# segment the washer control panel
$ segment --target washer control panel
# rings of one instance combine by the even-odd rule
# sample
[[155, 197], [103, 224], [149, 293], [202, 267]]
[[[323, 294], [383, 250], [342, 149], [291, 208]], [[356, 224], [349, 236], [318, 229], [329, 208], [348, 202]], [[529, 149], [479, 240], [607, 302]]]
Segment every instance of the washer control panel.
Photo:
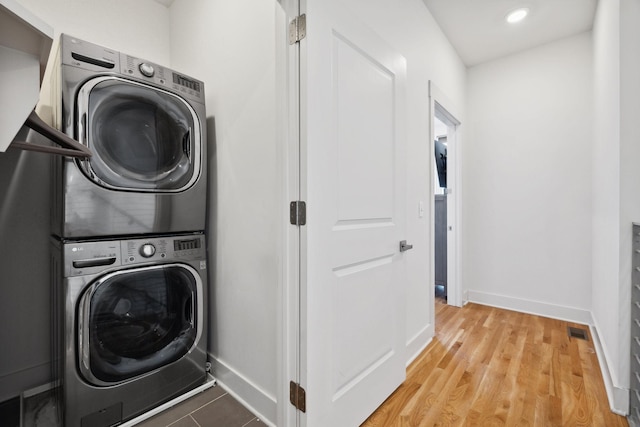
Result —
[[120, 241], [101, 241], [99, 242], [78, 242], [68, 243], [64, 245], [64, 262], [65, 269], [64, 273], [66, 277], [81, 275], [103, 270], [114, 266], [118, 266], [122, 264], [120, 247]]
[[155, 246], [153, 244], [149, 243], [145, 243], [140, 247], [139, 252], [141, 256], [145, 258], [149, 258], [153, 256], [155, 254], [156, 250]]
[[183, 260], [205, 259], [206, 251], [203, 235], [187, 235], [183, 236], [160, 237], [144, 239], [134, 239], [122, 241], [121, 246], [123, 265], [152, 261]]
[[124, 265], [150, 261], [158, 261], [165, 260], [169, 254], [168, 251], [168, 238], [153, 238], [149, 239], [140, 239], [121, 241], [121, 251], [123, 255], [123, 263]]
[[107, 241], [71, 242], [64, 244], [65, 272], [65, 277], [75, 276], [94, 273], [115, 267], [127, 265], [143, 264], [151, 262], [192, 261], [200, 260], [206, 263], [206, 254], [205, 239], [203, 234], [142, 238]]

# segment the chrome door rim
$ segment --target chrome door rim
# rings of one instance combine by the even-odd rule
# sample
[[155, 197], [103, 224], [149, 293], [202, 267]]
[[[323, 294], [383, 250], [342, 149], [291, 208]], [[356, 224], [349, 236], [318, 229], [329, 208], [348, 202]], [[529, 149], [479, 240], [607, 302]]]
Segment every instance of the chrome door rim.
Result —
[[180, 263], [168, 263], [163, 264], [119, 270], [101, 276], [90, 284], [83, 292], [78, 304], [77, 319], [77, 327], [76, 331], [77, 335], [78, 364], [81, 375], [89, 382], [94, 385], [101, 386], [111, 386], [124, 383], [135, 380], [144, 376], [149, 375], [172, 364], [165, 365], [151, 370], [145, 373], [121, 381], [109, 382], [98, 379], [93, 374], [90, 367], [90, 323], [89, 319], [90, 313], [91, 299], [96, 290], [105, 282], [113, 278], [133, 273], [158, 270], [170, 267], [176, 267], [186, 270], [193, 276], [196, 286], [196, 302], [197, 306], [196, 335], [193, 343], [188, 352], [179, 359], [173, 363], [177, 362], [193, 351], [198, 345], [202, 336], [203, 320], [203, 284], [199, 272], [189, 265]]
[[82, 85], [79, 90], [76, 99], [76, 103], [77, 115], [76, 120], [77, 138], [80, 143], [91, 149], [87, 136], [89, 119], [83, 125], [83, 117], [88, 117], [89, 96], [94, 87], [103, 82], [110, 81], [116, 81], [156, 91], [173, 98], [179, 101], [187, 108], [191, 115], [194, 123], [193, 134], [194, 145], [193, 162], [194, 172], [188, 182], [179, 188], [175, 189], [150, 189], [131, 187], [117, 186], [106, 182], [96, 175], [91, 165], [90, 160], [77, 160], [79, 167], [91, 180], [104, 187], [113, 190], [156, 193], [175, 193], [184, 191], [194, 185], [201, 175], [202, 155], [202, 144], [200, 127], [201, 123], [197, 114], [191, 105], [184, 98], [163, 89], [124, 78], [115, 76], [100, 76], [89, 80]]

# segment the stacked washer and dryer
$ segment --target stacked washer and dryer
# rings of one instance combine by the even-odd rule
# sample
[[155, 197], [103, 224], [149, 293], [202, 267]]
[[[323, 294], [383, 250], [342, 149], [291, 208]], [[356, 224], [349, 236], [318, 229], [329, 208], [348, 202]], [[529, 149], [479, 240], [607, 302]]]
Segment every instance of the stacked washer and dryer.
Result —
[[207, 284], [205, 230], [207, 189], [206, 164], [206, 123], [203, 83], [167, 68], [62, 34], [53, 86], [61, 101], [53, 115], [60, 129], [88, 147], [93, 155], [89, 160], [60, 159], [55, 161], [52, 223], [53, 303], [54, 377], [61, 383], [59, 402], [64, 427], [97, 427], [117, 425], [205, 382], [207, 355]]

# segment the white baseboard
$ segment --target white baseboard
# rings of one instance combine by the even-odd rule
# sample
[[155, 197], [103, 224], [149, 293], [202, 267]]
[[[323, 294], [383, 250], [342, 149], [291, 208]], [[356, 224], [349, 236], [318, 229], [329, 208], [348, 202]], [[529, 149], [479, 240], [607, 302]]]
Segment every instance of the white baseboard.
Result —
[[406, 366], [413, 362], [419, 355], [427, 346], [431, 341], [435, 333], [433, 324], [428, 324], [411, 338], [406, 345], [406, 355], [409, 356], [406, 362]]
[[471, 302], [537, 315], [567, 321], [589, 325], [593, 325], [593, 319], [590, 311], [578, 308], [558, 305], [544, 302], [522, 299], [508, 296], [469, 290], [468, 293], [468, 301]]
[[618, 387], [614, 383], [610, 372], [607, 354], [602, 345], [597, 329], [597, 324], [595, 324], [590, 327], [591, 334], [601, 370], [610, 407], [613, 413], [625, 416], [628, 414], [629, 402], [629, 391], [626, 389]]
[[209, 358], [212, 365], [211, 371], [213, 376], [224, 389], [244, 406], [252, 412], [265, 424], [272, 427], [276, 427], [277, 413], [277, 399], [237, 372], [233, 368], [222, 361], [209, 354]]
[[164, 411], [169, 409], [182, 402], [200, 393], [205, 390], [214, 386], [217, 384], [216, 380], [208, 374], [206, 383], [167, 402], [148, 411], [137, 417], [122, 424], [119, 424], [119, 427], [132, 427]]

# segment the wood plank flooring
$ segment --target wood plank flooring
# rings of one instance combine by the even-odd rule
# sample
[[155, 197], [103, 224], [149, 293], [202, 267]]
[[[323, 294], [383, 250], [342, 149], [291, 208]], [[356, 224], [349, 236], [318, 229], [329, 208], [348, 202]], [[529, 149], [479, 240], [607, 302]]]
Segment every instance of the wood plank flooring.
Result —
[[602, 378], [590, 334], [588, 341], [568, 337], [567, 326], [589, 329], [582, 325], [470, 303], [462, 308], [436, 303], [436, 335], [430, 344], [408, 368], [406, 380], [361, 427], [486, 426], [579, 426], [602, 427], [628, 426], [626, 419], [610, 411]]

